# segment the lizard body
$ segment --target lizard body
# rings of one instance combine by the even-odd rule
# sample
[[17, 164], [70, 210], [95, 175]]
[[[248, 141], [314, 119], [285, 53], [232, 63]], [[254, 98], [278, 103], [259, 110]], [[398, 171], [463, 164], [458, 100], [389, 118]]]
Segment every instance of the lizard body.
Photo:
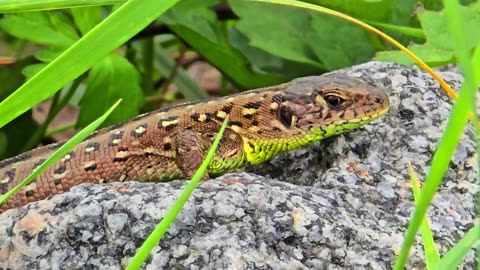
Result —
[[[43, 173], [23, 189], [0, 206], [0, 212], [67, 191], [73, 186], [82, 183], [104, 183], [108, 181], [164, 181], [183, 178], [190, 178], [201, 164], [213, 141], [225, 117], [229, 115], [229, 122], [220, 144], [207, 170], [209, 175], [216, 175], [249, 164], [257, 164], [267, 160], [283, 152], [302, 147], [330, 136], [354, 129], [375, 119], [386, 112], [389, 107], [388, 97], [384, 91], [352, 78], [343, 76], [316, 76], [297, 79], [285, 84], [253, 90], [230, 96], [203, 101], [183, 104], [144, 114], [120, 124], [97, 131]], [[0, 162], [0, 194], [5, 193], [19, 183], [26, 177], [63, 143], [58, 143], [39, 148]]]

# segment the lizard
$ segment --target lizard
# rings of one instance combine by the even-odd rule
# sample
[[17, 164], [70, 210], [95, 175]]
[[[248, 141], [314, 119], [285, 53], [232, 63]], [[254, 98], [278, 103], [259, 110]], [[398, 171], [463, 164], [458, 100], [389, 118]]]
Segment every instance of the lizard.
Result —
[[[206, 177], [217, 175], [242, 166], [261, 163], [281, 153], [302, 147], [331, 136], [349, 131], [368, 123], [382, 115], [389, 109], [389, 98], [384, 90], [345, 75], [324, 75], [299, 78], [280, 85], [256, 89], [210, 100], [186, 103], [150, 112], [113, 126], [95, 132], [16, 194], [0, 205], [0, 213], [12, 208], [16, 208], [69, 190], [73, 186], [83, 183], [103, 183], [117, 181], [166, 181], [192, 177], [201, 164], [224, 120], [228, 116], [228, 126], [208, 167]], [[4, 194], [24, 179], [51, 154], [63, 144], [61, 142], [38, 148], [0, 162], [0, 194]]]

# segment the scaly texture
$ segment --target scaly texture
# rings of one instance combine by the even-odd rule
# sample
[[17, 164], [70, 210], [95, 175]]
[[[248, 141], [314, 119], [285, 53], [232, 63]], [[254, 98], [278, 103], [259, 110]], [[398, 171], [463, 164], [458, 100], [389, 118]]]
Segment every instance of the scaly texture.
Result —
[[[73, 186], [84, 182], [104, 183], [108, 181], [127, 181], [131, 180], [152, 181], [164, 181], [192, 176], [201, 163], [226, 116], [229, 115], [228, 127], [217, 150], [213, 159], [208, 167], [208, 175], [214, 175], [248, 164], [258, 164], [283, 152], [298, 148], [330, 136], [354, 129], [375, 119], [387, 111], [389, 106], [388, 98], [384, 91], [349, 77], [335, 76], [317, 76], [296, 79], [289, 83], [271, 87], [253, 90], [239, 94], [202, 102], [188, 103], [148, 113], [112, 127], [103, 129], [93, 134], [17, 194], [0, 206], [0, 212], [68, 190]], [[39, 148], [10, 159], [0, 162], [0, 192], [4, 193], [24, 179], [54, 151], [62, 144], [61, 143]]]

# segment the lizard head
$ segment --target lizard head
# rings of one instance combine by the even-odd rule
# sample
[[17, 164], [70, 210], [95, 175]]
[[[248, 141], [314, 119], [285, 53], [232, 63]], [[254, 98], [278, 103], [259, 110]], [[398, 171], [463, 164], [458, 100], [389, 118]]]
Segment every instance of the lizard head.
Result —
[[388, 110], [389, 106], [389, 100], [387, 95], [384, 91], [352, 78], [346, 76], [330, 75], [319, 77], [307, 77], [294, 80], [289, 84], [282, 99], [278, 112], [278, 118], [286, 127], [300, 129], [303, 134], [307, 134], [311, 140], [318, 140], [356, 128], [365, 124], [377, 118]]

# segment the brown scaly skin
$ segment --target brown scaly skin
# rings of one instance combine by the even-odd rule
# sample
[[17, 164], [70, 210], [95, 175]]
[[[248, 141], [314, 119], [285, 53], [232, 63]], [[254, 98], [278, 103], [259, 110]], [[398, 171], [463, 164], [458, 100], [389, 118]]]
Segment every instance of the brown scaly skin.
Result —
[[[103, 129], [95, 133], [48, 169], [34, 181], [0, 206], [0, 212], [67, 191], [73, 186], [82, 183], [103, 183], [113, 181], [164, 181], [191, 177], [200, 165], [227, 114], [229, 117], [229, 124], [213, 159], [208, 168], [208, 175], [216, 175], [247, 164], [257, 164], [283, 152], [305, 146], [321, 139], [350, 130], [369, 122], [388, 110], [389, 102], [385, 92], [349, 77], [335, 76], [302, 77], [286, 84], [244, 92], [239, 94], [206, 101], [184, 104], [148, 113], [112, 127]], [[0, 193], [3, 194], [19, 183], [62, 144], [56, 144], [39, 148], [0, 162]]]

